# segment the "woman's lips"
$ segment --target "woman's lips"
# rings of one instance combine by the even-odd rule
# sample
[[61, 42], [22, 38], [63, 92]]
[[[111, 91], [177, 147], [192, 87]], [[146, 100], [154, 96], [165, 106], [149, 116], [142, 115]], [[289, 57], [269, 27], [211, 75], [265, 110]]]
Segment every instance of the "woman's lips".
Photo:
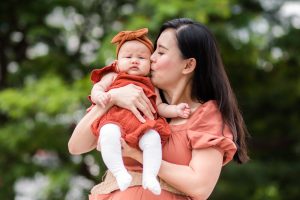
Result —
[[150, 72], [150, 77], [152, 77], [154, 73], [154, 71], [152, 69]]

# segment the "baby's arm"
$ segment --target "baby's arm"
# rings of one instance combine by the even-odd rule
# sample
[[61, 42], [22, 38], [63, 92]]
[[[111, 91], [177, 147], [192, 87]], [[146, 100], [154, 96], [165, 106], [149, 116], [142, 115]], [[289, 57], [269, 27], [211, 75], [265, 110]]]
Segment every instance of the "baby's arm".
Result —
[[104, 76], [103, 77], [99, 82], [95, 83], [91, 91], [91, 99], [95, 104], [99, 105], [104, 108], [110, 100], [110, 94], [104, 91], [106, 91], [106, 90], [112, 83], [116, 77], [118, 75], [115, 73], [109, 73]]
[[176, 118], [174, 117], [188, 118], [191, 112], [188, 104], [186, 103], [180, 103], [176, 105], [170, 105], [162, 102], [157, 88], [155, 89], [157, 97], [156, 99], [156, 103], [158, 110], [159, 115], [166, 118]]

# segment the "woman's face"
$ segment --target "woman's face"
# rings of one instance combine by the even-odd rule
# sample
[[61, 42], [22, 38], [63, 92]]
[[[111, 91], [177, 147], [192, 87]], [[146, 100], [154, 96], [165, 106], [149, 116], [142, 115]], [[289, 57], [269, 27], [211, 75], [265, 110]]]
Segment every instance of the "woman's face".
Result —
[[152, 62], [151, 67], [151, 80], [155, 86], [161, 89], [166, 90], [174, 87], [179, 80], [183, 76], [182, 71], [185, 65], [185, 61], [182, 57], [181, 53], [178, 47], [176, 36], [176, 33], [174, 29], [167, 29], [162, 32], [157, 41], [157, 45], [155, 51], [150, 58]]

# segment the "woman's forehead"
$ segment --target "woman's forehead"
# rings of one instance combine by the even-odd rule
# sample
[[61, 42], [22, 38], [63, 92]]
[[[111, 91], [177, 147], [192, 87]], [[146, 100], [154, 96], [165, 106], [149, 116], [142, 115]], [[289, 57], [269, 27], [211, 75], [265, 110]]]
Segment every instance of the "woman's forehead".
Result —
[[176, 31], [173, 29], [167, 29], [163, 31], [159, 37], [157, 41], [157, 45], [159, 46], [160, 45], [165, 47], [169, 47], [175, 44], [176, 44], [176, 35], [175, 37]]

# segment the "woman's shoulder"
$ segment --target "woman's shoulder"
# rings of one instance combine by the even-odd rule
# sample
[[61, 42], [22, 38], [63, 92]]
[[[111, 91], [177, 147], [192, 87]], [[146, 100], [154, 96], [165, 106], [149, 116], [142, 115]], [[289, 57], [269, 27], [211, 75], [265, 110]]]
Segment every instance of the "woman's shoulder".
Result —
[[199, 106], [191, 118], [191, 119], [188, 124], [187, 134], [190, 139], [195, 138], [204, 138], [208, 140], [212, 140], [212, 138], [220, 138], [218, 139], [225, 138], [231, 140], [233, 139], [233, 135], [231, 130], [227, 124], [223, 121], [222, 115], [217, 105], [216, 101], [211, 100], [204, 103]]
[[[176, 121], [173, 118], [172, 123], [169, 124], [171, 125], [173, 130], [187, 130], [196, 129], [196, 130], [202, 126], [202, 124], [207, 124], [207, 121], [213, 121], [210, 119], [214, 118], [218, 118], [219, 115], [220, 117], [220, 112], [218, 111], [217, 104], [215, 101], [211, 100], [201, 104], [199, 102], [198, 105], [193, 109], [191, 106], [192, 113], [188, 119], [180, 119]], [[181, 121], [185, 121], [182, 124]], [[216, 120], [219, 121], [219, 120], [220, 119]]]
[[189, 124], [193, 124], [193, 123], [197, 124], [202, 123], [206, 123], [210, 121], [222, 121], [222, 116], [217, 104], [218, 103], [214, 100], [210, 100], [206, 102], [199, 105], [191, 116], [189, 122]]
[[236, 146], [233, 140], [233, 135], [231, 130], [227, 124], [224, 121], [221, 113], [216, 102], [217, 101], [208, 101], [201, 105], [197, 109], [192, 117], [192, 121], [189, 123], [189, 127], [187, 131], [187, 135], [190, 145], [192, 149], [199, 149], [212, 147], [216, 148], [223, 153], [224, 153], [224, 157], [223, 164], [228, 163], [233, 157], [236, 151]]

